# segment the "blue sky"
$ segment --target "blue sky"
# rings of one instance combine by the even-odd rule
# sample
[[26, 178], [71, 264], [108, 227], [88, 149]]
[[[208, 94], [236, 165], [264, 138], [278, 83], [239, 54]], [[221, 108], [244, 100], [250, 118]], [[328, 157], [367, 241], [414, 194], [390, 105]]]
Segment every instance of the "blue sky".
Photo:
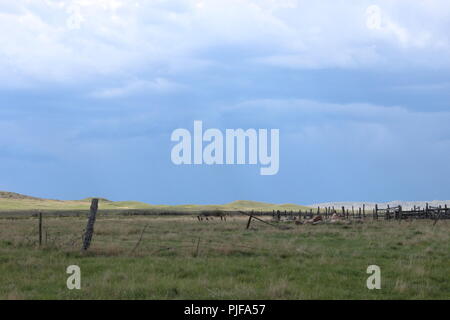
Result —
[[[0, 1], [0, 189], [51, 198], [76, 199], [95, 195], [117, 200], [138, 200], [156, 204], [223, 203], [243, 199], [282, 203], [312, 203], [328, 201], [371, 201], [448, 199], [450, 168], [450, 3], [444, 0], [348, 1], [243, 0], [121, 1], [117, 0], [29, 1]], [[175, 166], [170, 159], [172, 131], [177, 128], [192, 128], [194, 120], [202, 120], [205, 128], [280, 128], [280, 171], [274, 176], [259, 176], [259, 166]]]

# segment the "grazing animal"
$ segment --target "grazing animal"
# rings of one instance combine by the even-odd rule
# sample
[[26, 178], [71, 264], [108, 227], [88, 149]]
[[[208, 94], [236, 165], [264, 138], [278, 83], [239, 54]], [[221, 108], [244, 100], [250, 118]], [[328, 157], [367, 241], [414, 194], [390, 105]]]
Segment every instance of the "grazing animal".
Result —
[[225, 213], [221, 211], [218, 210], [214, 211], [204, 211], [200, 213], [197, 217], [199, 221], [203, 221], [203, 219], [208, 220], [214, 220], [213, 217], [220, 217], [221, 221], [226, 221], [226, 213]]

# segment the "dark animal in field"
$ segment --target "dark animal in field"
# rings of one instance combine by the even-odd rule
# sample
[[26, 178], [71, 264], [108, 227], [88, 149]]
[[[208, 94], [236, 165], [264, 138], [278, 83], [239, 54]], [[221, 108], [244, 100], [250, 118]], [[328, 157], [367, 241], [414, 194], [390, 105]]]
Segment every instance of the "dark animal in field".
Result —
[[220, 217], [221, 222], [222, 221], [226, 221], [226, 213], [222, 212], [224, 211], [214, 210], [216, 211], [202, 211], [197, 217], [199, 221], [208, 220], [214, 220], [213, 216], [214, 217]]

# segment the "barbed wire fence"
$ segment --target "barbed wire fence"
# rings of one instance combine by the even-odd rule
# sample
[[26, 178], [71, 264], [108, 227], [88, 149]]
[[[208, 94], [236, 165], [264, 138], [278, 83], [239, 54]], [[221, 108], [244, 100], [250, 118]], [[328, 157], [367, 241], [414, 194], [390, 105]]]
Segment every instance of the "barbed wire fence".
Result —
[[[440, 219], [450, 219], [450, 211], [447, 205], [441, 206], [431, 206], [427, 204], [422, 208], [415, 206], [409, 210], [403, 210], [402, 206], [379, 208], [377, 204], [372, 210], [366, 210], [365, 205], [361, 208], [349, 208], [341, 207], [339, 211], [333, 207], [328, 207], [294, 211], [295, 210], [249, 211], [237, 211], [227, 212], [207, 211], [185, 216], [201, 224], [212, 222], [214, 218], [219, 217], [218, 223], [227, 223], [226, 217], [235, 216], [249, 217], [241, 220], [243, 231], [249, 229], [253, 221], [257, 222], [263, 227], [284, 230], [291, 228], [289, 222], [297, 224], [310, 223], [314, 224], [332, 222], [334, 218], [344, 221], [363, 221], [368, 219], [375, 220], [397, 221], [418, 219], [425, 220], [431, 220], [433, 227]], [[120, 241], [111, 240], [119, 252], [130, 255], [155, 255], [173, 252], [199, 257], [203, 254], [219, 254], [229, 252], [245, 254], [274, 254], [273, 250], [263, 245], [257, 246], [244, 243], [230, 243], [230, 239], [222, 239], [201, 234], [177, 239], [165, 239], [161, 237], [156, 237], [151, 232], [148, 223], [143, 226], [138, 222], [122, 220], [117, 228], [135, 228], [140, 227], [136, 233], [137, 238]], [[92, 203], [87, 227], [82, 229], [82, 219], [79, 219], [80, 228], [66, 228], [59, 223], [54, 225], [50, 223], [53, 219], [44, 219], [45, 215], [40, 212], [32, 214], [30, 218], [37, 218], [38, 224], [37, 228], [30, 224], [16, 243], [22, 246], [35, 246], [72, 251], [78, 248], [83, 248], [85, 252], [90, 245], [86, 246], [86, 229], [91, 228], [90, 240], [94, 237], [94, 250], [101, 250], [108, 246], [104, 239], [95, 240], [94, 224], [98, 203]], [[117, 217], [139, 216], [134, 211], [133, 214], [126, 213]], [[100, 217], [107, 218], [115, 216], [99, 213]], [[20, 223], [20, 219], [11, 216], [11, 221]], [[80, 217], [79, 213], [69, 217]], [[278, 255], [286, 253], [277, 251]], [[58, 214], [51, 217], [60, 217]]]

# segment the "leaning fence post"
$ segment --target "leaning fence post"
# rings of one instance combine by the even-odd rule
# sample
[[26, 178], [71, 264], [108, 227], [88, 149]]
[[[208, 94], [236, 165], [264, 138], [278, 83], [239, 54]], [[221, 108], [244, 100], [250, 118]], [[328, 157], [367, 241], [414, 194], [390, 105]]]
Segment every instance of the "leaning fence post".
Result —
[[441, 207], [442, 209], [441, 205], [439, 205], [438, 210], [438, 214], [437, 214], [435, 219], [434, 220], [433, 226], [436, 225], [437, 221], [441, 218]]
[[133, 248], [131, 252], [132, 253], [134, 252], [139, 245], [142, 240], [143, 236], [144, 233], [148, 225], [149, 224], [145, 225], [140, 235], [139, 239], [136, 244]]
[[252, 217], [252, 215], [250, 215], [247, 223], [246, 229], [249, 229]]
[[94, 198], [91, 202], [90, 213], [85, 232], [83, 239], [83, 248], [82, 248], [84, 251], [88, 249], [90, 245], [94, 230], [94, 226], [96, 218], [96, 215], [98, 207], [98, 199]]
[[194, 255], [194, 257], [197, 257], [199, 253], [199, 247], [200, 241], [200, 237], [199, 237], [197, 242], [196, 251]]

